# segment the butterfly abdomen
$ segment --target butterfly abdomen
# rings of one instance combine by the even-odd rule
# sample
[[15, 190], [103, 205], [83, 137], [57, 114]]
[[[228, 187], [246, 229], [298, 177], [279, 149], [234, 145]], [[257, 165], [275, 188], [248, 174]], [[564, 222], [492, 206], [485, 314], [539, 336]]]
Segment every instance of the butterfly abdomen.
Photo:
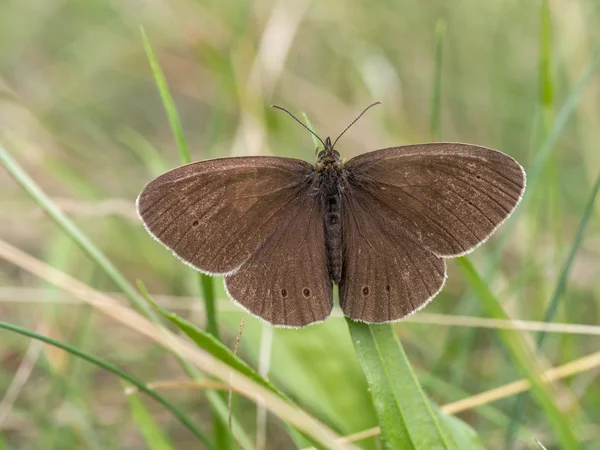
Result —
[[341, 217], [341, 195], [339, 187], [339, 171], [334, 166], [329, 169], [322, 172], [321, 189], [323, 204], [326, 249], [328, 261], [328, 269], [331, 280], [336, 283], [340, 282], [342, 274], [342, 240]]

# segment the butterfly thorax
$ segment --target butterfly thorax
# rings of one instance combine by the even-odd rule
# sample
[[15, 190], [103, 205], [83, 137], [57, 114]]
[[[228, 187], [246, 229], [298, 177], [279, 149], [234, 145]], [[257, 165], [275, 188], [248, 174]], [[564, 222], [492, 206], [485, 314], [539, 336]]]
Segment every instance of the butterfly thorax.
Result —
[[325, 148], [318, 153], [317, 157], [316, 170], [321, 173], [324, 169], [329, 168], [337, 169], [339, 172], [341, 169], [342, 163], [339, 152], [334, 149], [330, 139], [328, 136], [325, 141]]
[[341, 217], [341, 198], [340, 183], [342, 176], [342, 162], [340, 158], [340, 154], [332, 148], [331, 141], [327, 137], [326, 142], [325, 149], [318, 154], [318, 161], [316, 167], [319, 183], [319, 193], [321, 198], [324, 221], [326, 248], [328, 263], [328, 269], [331, 280], [336, 283], [340, 283], [342, 272], [342, 240]]

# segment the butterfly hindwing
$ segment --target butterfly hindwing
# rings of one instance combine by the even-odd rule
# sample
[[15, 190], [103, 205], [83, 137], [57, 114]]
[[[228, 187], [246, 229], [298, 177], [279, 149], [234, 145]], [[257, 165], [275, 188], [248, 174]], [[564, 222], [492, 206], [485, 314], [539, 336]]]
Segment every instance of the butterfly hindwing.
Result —
[[294, 199], [287, 216], [277, 229], [237, 272], [225, 278], [225, 284], [229, 295], [251, 313], [276, 326], [299, 327], [324, 320], [332, 311], [332, 285], [328, 272], [324, 236], [323, 215], [320, 198], [310, 188]]
[[373, 323], [396, 321], [420, 309], [440, 291], [445, 281], [446, 275], [445, 262], [412, 238], [379, 210], [370, 206], [368, 196], [363, 192], [346, 186], [342, 199], [343, 209], [342, 217], [343, 241], [343, 270], [339, 293], [341, 307], [345, 315], [355, 320]]

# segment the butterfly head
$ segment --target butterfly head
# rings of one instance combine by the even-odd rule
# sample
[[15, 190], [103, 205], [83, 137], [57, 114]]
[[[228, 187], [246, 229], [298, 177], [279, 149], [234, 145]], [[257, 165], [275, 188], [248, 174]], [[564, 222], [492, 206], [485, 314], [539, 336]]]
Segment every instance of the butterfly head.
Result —
[[340, 159], [340, 153], [334, 149], [330, 137], [327, 137], [324, 143], [324, 149], [319, 152], [317, 156], [317, 163], [319, 167], [323, 165], [337, 163]]
[[330, 136], [324, 141], [312, 130], [304, 124], [290, 112], [286, 109], [277, 105], [271, 105], [272, 108], [280, 109], [288, 114], [320, 141], [323, 145], [323, 149], [317, 155], [317, 162], [316, 167], [318, 171], [325, 167], [333, 167], [339, 170], [344, 162], [340, 160], [340, 154], [334, 148], [336, 143], [349, 128], [360, 119], [364, 113], [372, 107], [382, 103], [380, 102], [375, 102], [364, 109], [360, 115], [346, 127], [333, 143], [332, 142]]

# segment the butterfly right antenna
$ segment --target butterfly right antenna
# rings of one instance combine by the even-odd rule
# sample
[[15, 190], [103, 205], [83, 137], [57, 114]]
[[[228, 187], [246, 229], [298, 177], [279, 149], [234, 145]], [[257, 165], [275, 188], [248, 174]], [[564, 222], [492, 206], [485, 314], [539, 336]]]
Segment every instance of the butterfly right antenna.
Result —
[[337, 137], [332, 146], [333, 149], [334, 147], [337, 142], [345, 132], [359, 120], [370, 108], [377, 105], [382, 104], [382, 102], [378, 101], [374, 103], [373, 103], [365, 108], [359, 116], [347, 126], [341, 134]]

